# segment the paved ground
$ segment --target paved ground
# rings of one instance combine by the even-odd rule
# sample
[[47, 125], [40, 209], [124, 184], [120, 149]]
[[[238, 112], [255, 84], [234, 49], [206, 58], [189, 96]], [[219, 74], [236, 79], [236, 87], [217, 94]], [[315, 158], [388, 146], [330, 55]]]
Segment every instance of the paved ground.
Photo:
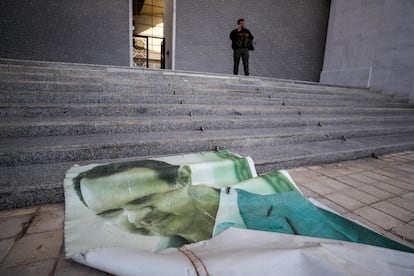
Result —
[[[315, 166], [298, 168], [289, 170], [290, 174], [307, 197], [312, 197], [348, 218], [356, 220], [391, 238], [408, 245], [414, 246], [414, 151], [381, 156], [377, 159], [372, 158]], [[0, 275], [106, 275], [106, 274], [80, 265], [63, 258], [63, 236], [64, 204], [43, 205], [31, 208], [0, 211]]]

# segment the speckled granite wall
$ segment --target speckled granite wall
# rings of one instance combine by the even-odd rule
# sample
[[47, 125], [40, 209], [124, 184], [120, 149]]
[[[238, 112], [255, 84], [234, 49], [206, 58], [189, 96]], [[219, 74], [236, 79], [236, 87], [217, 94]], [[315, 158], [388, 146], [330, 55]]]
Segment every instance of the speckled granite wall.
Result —
[[95, 1], [73, 0], [1, 0], [0, 5], [0, 57], [5, 58], [27, 59], [51, 61], [60, 61], [114, 65], [130, 66], [129, 0], [103, 0]]
[[355, 0], [343, 1], [333, 0], [325, 56], [324, 68], [321, 79], [323, 83], [365, 87], [408, 98], [414, 103], [414, 0], [375, 0], [365, 1]]
[[172, 69], [172, 64], [173, 32], [173, 17], [174, 9], [173, 0], [164, 0], [164, 28], [165, 46], [165, 68], [170, 69]]
[[322, 67], [330, 3], [328, 0], [263, 0], [259, 1], [213, 0], [176, 0], [177, 21], [176, 26], [176, 69], [185, 70], [224, 73], [231, 74], [233, 65], [231, 43], [229, 36], [230, 31], [236, 27], [237, 18], [242, 18], [246, 19], [246, 26], [255, 36], [256, 50], [250, 53], [250, 75], [303, 80], [318, 81]]

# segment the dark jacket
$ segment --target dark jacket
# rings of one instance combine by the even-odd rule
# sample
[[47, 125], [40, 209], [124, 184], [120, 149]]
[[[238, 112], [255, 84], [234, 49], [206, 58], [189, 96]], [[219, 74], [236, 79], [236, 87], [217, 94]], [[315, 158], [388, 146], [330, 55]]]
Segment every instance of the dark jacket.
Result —
[[233, 49], [240, 48], [250, 48], [252, 41], [254, 37], [253, 36], [249, 30], [245, 28], [244, 28], [239, 32], [238, 33], [238, 29], [234, 29], [230, 34], [230, 38], [232, 41], [232, 47]]

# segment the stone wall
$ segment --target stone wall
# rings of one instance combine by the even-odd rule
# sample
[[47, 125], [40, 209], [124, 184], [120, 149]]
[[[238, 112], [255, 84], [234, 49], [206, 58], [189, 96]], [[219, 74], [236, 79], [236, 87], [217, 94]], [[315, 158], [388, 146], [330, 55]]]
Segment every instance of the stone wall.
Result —
[[414, 103], [414, 0], [352, 0], [344, 1], [332, 0], [331, 12], [324, 63], [321, 79], [321, 83], [360, 87], [368, 87], [374, 90], [378, 90], [401, 97], [408, 98]]
[[130, 36], [130, 0], [103, 0], [95, 1], [73, 0], [1, 0], [0, 5], [0, 57], [7, 58], [52, 61], [56, 61], [129, 66], [131, 61]]
[[[328, 0], [265, 0], [257, 1], [223, 0], [176, 0], [176, 36], [175, 69], [184, 70], [231, 74], [233, 65], [231, 43], [229, 36], [230, 31], [236, 27], [237, 19], [243, 17], [246, 21], [246, 27], [255, 35], [256, 49], [250, 54], [250, 73], [254, 76], [260, 76], [301, 80], [318, 81], [322, 67], [330, 3]], [[243, 73], [241, 64], [239, 72]]]
[[[184, 70], [232, 74], [232, 51], [229, 36], [230, 31], [235, 28], [237, 19], [242, 17], [246, 19], [247, 26], [255, 36], [256, 50], [250, 54], [251, 75], [302, 80], [318, 81], [322, 66], [330, 2], [329, 0], [269, 0], [253, 1], [219, 0], [204, 1], [200, 0], [176, 0], [176, 12], [174, 16], [174, 0], [165, 0], [165, 8], [166, 64], [168, 68]], [[102, 0], [98, 1], [66, 0], [59, 1], [51, 0], [0, 0], [0, 57], [6, 58], [130, 66], [131, 62], [131, 0]], [[174, 29], [174, 17], [177, 23]], [[174, 33], [176, 37], [175, 43], [173, 39]]]
[[165, 56], [165, 68], [172, 69], [173, 69], [172, 59], [173, 53], [172, 55], [173, 49], [173, 28], [174, 20], [173, 22], [174, 14], [174, 1], [172, 0], [164, 0], [164, 27], [165, 47], [166, 51]]

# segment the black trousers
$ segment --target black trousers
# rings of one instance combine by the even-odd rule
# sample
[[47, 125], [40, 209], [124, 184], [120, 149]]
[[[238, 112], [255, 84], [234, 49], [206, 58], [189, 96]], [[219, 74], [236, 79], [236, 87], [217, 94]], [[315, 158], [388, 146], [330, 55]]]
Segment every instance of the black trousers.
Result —
[[249, 52], [248, 48], [238, 48], [234, 49], [234, 65], [233, 72], [236, 76], [238, 74], [238, 70], [240, 61], [240, 58], [242, 58], [243, 66], [245, 75], [248, 76], [249, 74]]

